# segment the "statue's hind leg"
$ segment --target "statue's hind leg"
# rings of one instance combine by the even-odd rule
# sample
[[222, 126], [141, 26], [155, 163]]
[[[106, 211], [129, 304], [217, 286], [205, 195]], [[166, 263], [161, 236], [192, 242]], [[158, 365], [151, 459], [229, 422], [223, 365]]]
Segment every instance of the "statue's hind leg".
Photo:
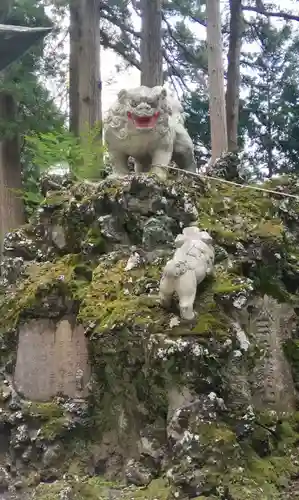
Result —
[[174, 144], [174, 148], [173, 159], [179, 168], [188, 171], [192, 172], [196, 172], [197, 166], [194, 155], [194, 148], [192, 140], [187, 132], [184, 128], [180, 128], [177, 132]]
[[196, 172], [197, 167], [194, 155], [192, 149], [184, 151], [184, 153], [174, 153], [173, 158], [173, 159], [177, 166], [180, 169], [192, 172]]
[[193, 308], [197, 290], [197, 282], [196, 277], [194, 272], [188, 271], [177, 279], [176, 286], [176, 291], [179, 298], [179, 302], [180, 314], [181, 318], [187, 320], [192, 320], [195, 318], [195, 314]]
[[162, 275], [161, 281], [160, 279], [159, 293], [159, 297], [160, 305], [166, 309], [169, 309], [172, 303], [172, 299], [174, 291], [173, 280], [169, 279], [165, 279]]

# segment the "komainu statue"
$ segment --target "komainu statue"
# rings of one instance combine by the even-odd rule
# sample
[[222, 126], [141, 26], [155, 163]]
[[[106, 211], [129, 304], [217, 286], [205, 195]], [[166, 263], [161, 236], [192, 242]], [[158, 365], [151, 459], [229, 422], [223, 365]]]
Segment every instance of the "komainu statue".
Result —
[[195, 316], [193, 308], [198, 284], [202, 282], [206, 276], [212, 274], [214, 267], [214, 250], [212, 244], [212, 237], [205, 231], [201, 231], [196, 227], [191, 226], [185, 228], [182, 233], [176, 237], [175, 244], [177, 248], [172, 259], [168, 261], [164, 269], [160, 284], [159, 296], [162, 307], [169, 307], [174, 293], [178, 294], [181, 319], [192, 320]]
[[105, 141], [110, 154], [114, 172], [114, 176], [121, 177], [129, 174], [128, 161], [129, 155], [135, 159], [135, 173], [153, 171], [162, 178], [167, 177], [166, 169], [161, 167], [170, 165], [171, 160], [175, 162], [179, 168], [195, 172], [196, 168], [193, 143], [184, 125], [181, 103], [167, 95], [166, 89], [160, 86], [152, 88], [143, 86], [132, 89], [120, 91], [116, 102], [110, 109], [104, 122]]

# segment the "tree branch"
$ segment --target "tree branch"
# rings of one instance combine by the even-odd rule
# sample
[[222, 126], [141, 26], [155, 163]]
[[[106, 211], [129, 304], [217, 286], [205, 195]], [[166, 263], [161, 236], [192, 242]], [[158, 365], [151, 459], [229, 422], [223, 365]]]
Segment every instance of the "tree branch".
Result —
[[166, 26], [168, 34], [178, 47], [180, 48], [187, 58], [190, 57], [196, 63], [198, 63], [198, 61], [195, 55], [190, 52], [183, 43], [181, 43], [175, 36], [172, 27], [163, 13], [162, 14], [162, 19], [164, 22]]
[[133, 66], [137, 68], [139, 70], [141, 70], [140, 63], [136, 57], [134, 55], [127, 52], [127, 46], [126, 46], [120, 42], [117, 42], [113, 43], [110, 38], [102, 29], [100, 35], [102, 43], [104, 47], [109, 48], [113, 50], [120, 55], [126, 60]]
[[190, 92], [190, 90], [184, 80], [184, 77], [180, 71], [170, 60], [167, 54], [165, 49], [163, 49], [163, 56], [166, 62], [169, 69], [168, 73], [171, 79], [172, 79], [172, 76], [176, 76], [180, 80], [182, 87], [184, 87], [186, 91]]
[[[132, 42], [130, 48], [121, 41], [112, 41], [111, 37], [101, 28], [101, 38], [103, 46], [112, 49], [127, 61], [131, 65], [140, 70], [140, 62], [137, 57], [133, 56], [135, 51], [136, 55], [140, 50]], [[139, 41], [141, 38], [141, 33], [136, 31], [122, 19], [118, 18], [112, 8], [102, 0], [100, 0], [99, 3], [100, 15], [102, 19], [119, 28], [123, 32], [131, 35]], [[167, 65], [169, 75], [177, 77], [180, 80], [180, 84], [185, 90], [190, 91], [190, 90], [185, 82], [185, 78], [183, 74], [174, 62], [170, 58], [165, 48], [163, 48], [163, 57]], [[162, 18], [166, 25], [168, 34], [178, 48], [184, 53], [186, 58], [191, 59], [198, 64], [198, 61], [195, 55], [186, 48], [175, 36], [171, 25], [163, 13]], [[188, 67], [187, 62], [185, 67]]]
[[270, 11], [268, 11], [264, 9], [260, 9], [256, 7], [246, 6], [242, 6], [242, 11], [254, 12], [261, 15], [268, 17], [275, 17], [282, 18], [286, 20], [291, 20], [299, 22], [299, 15], [295, 15], [291, 14], [281, 11], [276, 12]]
[[[194, 22], [201, 25], [202, 26], [206, 28], [207, 27], [207, 23], [203, 20], [200, 19], [194, 15], [190, 12], [188, 10], [187, 16]], [[177, 8], [179, 11], [181, 8], [181, 7], [179, 3], [177, 1], [173, 0], [173, 3]]]
[[117, 26], [122, 30], [127, 32], [136, 37], [140, 39], [141, 37], [141, 33], [136, 31], [130, 26], [118, 18], [117, 18], [115, 14], [109, 5], [107, 5], [103, 2], [100, 2], [99, 6], [100, 14], [100, 18], [102, 18], [110, 22], [116, 26]]
[[101, 18], [106, 20], [112, 24], [120, 28], [121, 30], [126, 32], [140, 39], [142, 37], [141, 36], [140, 32], [137, 32], [132, 28], [123, 23], [119, 20], [118, 19], [107, 14], [102, 12], [101, 14]]

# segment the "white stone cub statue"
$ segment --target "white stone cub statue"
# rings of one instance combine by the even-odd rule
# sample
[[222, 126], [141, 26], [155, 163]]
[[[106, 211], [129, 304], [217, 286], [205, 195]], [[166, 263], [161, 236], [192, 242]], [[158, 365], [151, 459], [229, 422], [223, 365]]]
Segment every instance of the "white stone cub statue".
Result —
[[182, 319], [189, 320], [194, 319], [195, 315], [193, 308], [198, 284], [202, 282], [207, 275], [212, 275], [214, 268], [214, 260], [215, 256], [212, 244], [212, 238], [206, 231], [202, 231], [198, 228], [193, 226], [191, 227], [186, 227], [181, 234], [176, 237], [175, 244], [177, 248], [172, 259], [168, 261], [164, 269], [160, 284], [159, 297], [161, 306], [166, 308], [170, 305], [174, 292], [178, 294], [179, 301], [180, 315]]
[[122, 177], [129, 174], [128, 157], [133, 157], [135, 161], [135, 172], [139, 173], [152, 171], [164, 180], [167, 176], [167, 170], [162, 166], [168, 166], [173, 160], [180, 169], [196, 172], [196, 163], [194, 157], [194, 148], [193, 143], [184, 125], [183, 110], [179, 101], [167, 95], [167, 90], [161, 86], [151, 88], [144, 86], [131, 89], [124, 89], [119, 92], [117, 100], [109, 110], [104, 121], [104, 137], [110, 157], [113, 169], [112, 177]]

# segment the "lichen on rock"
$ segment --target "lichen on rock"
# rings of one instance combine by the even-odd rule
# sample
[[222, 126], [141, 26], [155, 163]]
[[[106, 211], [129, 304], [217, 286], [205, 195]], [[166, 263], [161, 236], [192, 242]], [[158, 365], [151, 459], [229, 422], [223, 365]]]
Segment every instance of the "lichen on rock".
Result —
[[[299, 283], [298, 224], [298, 201], [224, 184], [172, 176], [163, 182], [149, 175], [133, 175], [120, 180], [107, 179], [95, 184], [68, 179], [62, 186], [57, 179], [46, 184], [45, 199], [28, 224], [6, 236], [0, 302], [0, 431], [8, 459], [7, 473], [3, 474], [3, 488], [11, 484], [17, 496], [39, 500], [109, 498], [162, 500], [187, 499], [273, 500], [294, 498], [299, 459], [297, 445], [299, 435], [298, 398], [299, 371], [297, 301]], [[79, 324], [86, 339], [91, 373], [88, 400], [70, 397], [62, 392], [49, 402], [27, 401], [25, 394], [17, 394], [14, 379], [19, 339], [29, 326], [46, 320], [58, 325], [67, 320], [73, 328]], [[199, 285], [194, 307], [197, 316], [190, 322], [181, 320], [175, 298], [169, 310], [161, 308], [158, 300], [159, 282], [164, 265], [173, 253], [175, 237], [188, 225], [195, 225], [213, 235], [215, 247], [215, 272]], [[299, 185], [292, 177], [265, 183], [272, 189], [299, 194]], [[60, 376], [74, 378], [78, 375], [66, 371]], [[32, 372], [40, 365], [32, 359]]]

